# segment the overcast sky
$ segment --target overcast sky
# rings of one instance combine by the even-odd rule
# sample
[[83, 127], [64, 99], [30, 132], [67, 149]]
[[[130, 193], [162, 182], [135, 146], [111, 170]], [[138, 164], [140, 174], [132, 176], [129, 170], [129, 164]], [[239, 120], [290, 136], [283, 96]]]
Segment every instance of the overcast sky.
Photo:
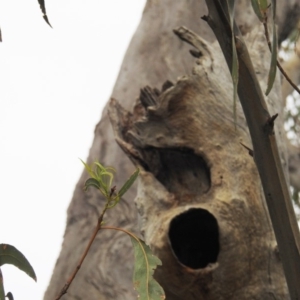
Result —
[[46, 0], [47, 13], [53, 29], [44, 22], [36, 0], [11, 0], [0, 2], [0, 23], [3, 41], [0, 45], [0, 201], [1, 207], [0, 229], [0, 242], [14, 245], [26, 256], [34, 268], [38, 279], [37, 284], [24, 273], [12, 266], [3, 266], [5, 292], [11, 291], [16, 300], [41, 300], [48, 283], [60, 249], [66, 221], [66, 211], [76, 184], [83, 168], [78, 158], [86, 159], [93, 137], [94, 127], [100, 118], [102, 109], [109, 97], [127, 46], [140, 20], [145, 0], [87, 0]]

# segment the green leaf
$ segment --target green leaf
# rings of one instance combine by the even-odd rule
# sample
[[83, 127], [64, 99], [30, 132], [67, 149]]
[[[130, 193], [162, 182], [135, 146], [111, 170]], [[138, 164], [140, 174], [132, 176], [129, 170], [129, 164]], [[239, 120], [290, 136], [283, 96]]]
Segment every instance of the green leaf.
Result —
[[258, 0], [260, 9], [263, 15], [267, 10], [268, 8], [268, 0]]
[[24, 255], [18, 250], [13, 246], [6, 244], [0, 244], [0, 266], [4, 265], [5, 264], [11, 264], [17, 267], [23, 271], [29, 276], [36, 281], [37, 279], [34, 271], [32, 267]]
[[119, 189], [118, 195], [120, 198], [125, 194], [132, 185], [137, 178], [140, 170], [139, 169], [138, 167], [136, 170], [131, 176], [125, 183], [120, 190]]
[[106, 192], [107, 194], [111, 186], [113, 178], [113, 174], [109, 172], [103, 172], [99, 178], [98, 179], [101, 186]]
[[276, 77], [277, 65], [277, 55], [278, 57], [277, 48], [277, 42], [278, 44], [277, 37], [277, 33], [275, 21], [276, 11], [276, 0], [272, 0], [272, 10], [273, 14], [272, 25], [273, 30], [272, 49], [272, 53], [271, 57], [270, 68], [268, 78], [268, 82], [267, 89], [265, 94], [268, 95], [270, 92], [272, 88]]
[[227, 0], [227, 6], [229, 14], [230, 20], [230, 24], [232, 35], [232, 66], [231, 73], [233, 84], [233, 111], [235, 127], [237, 122], [236, 113], [237, 94], [238, 80], [238, 71], [239, 67], [238, 58], [236, 50], [235, 38], [234, 31], [234, 16], [235, 0]]
[[6, 296], [9, 300], [14, 300], [13, 294], [10, 292], [8, 292]]
[[95, 166], [95, 170], [94, 172], [97, 178], [100, 178], [104, 176], [102, 175], [106, 175], [110, 177], [111, 178], [110, 182], [110, 186], [114, 175], [113, 174], [115, 171], [115, 169], [111, 167], [106, 167], [102, 166], [99, 162], [95, 162], [94, 164]]
[[268, 9], [268, 1], [266, 0], [251, 0], [252, 7], [255, 13], [261, 22], [263, 22], [265, 19], [265, 15]]
[[293, 189], [292, 198], [295, 204], [299, 207], [300, 207], [299, 194], [299, 190], [297, 190], [294, 186]]
[[100, 168], [99, 169], [99, 170], [107, 172], [107, 171], [111, 171], [111, 173], [116, 171], [115, 170], [113, 167], [109, 167], [108, 165], [108, 167], [104, 167], [103, 165], [98, 162], [93, 163]]
[[277, 34], [275, 26], [273, 26], [273, 34], [272, 49], [272, 53], [270, 67], [268, 78], [268, 82], [267, 89], [265, 94], [268, 95], [270, 92], [272, 88], [276, 77], [277, 65]]
[[94, 173], [97, 178], [100, 178], [103, 172], [107, 171], [106, 170], [99, 162], [94, 162], [94, 166], [95, 168]]
[[251, 0], [252, 7], [255, 13], [261, 22], [263, 22], [264, 18], [263, 14], [261, 13], [259, 0]]
[[233, 83], [233, 107], [234, 119], [235, 127], [237, 122], [236, 111], [237, 96], [238, 80], [238, 59], [236, 50], [235, 45], [234, 36], [233, 38], [232, 44], [233, 50], [233, 55], [232, 70], [232, 74], [231, 72]]
[[94, 178], [90, 178], [87, 180], [86, 181], [84, 185], [84, 190], [86, 190], [90, 187], [92, 187], [90, 186], [97, 188], [95, 189], [99, 189], [100, 188], [100, 184], [99, 184], [98, 180], [97, 180]]
[[82, 160], [80, 158], [80, 160], [84, 165], [85, 169], [88, 173], [90, 176], [94, 178], [94, 173], [91, 167], [92, 166], [90, 166]]
[[118, 195], [112, 199], [108, 202], [108, 209], [112, 208], [119, 202], [120, 198]]
[[87, 189], [87, 183], [95, 187], [100, 190], [100, 192], [107, 198], [111, 197], [110, 196], [110, 189], [114, 176], [113, 172], [115, 172], [115, 169], [111, 167], [104, 167], [101, 163], [97, 162], [94, 162], [93, 166], [91, 166], [86, 163], [82, 160], [80, 159], [81, 161], [84, 165], [86, 170], [89, 174], [93, 180], [87, 181], [85, 185], [85, 189]]
[[233, 28], [234, 14], [235, 0], [226, 0], [227, 2], [227, 6], [229, 13], [230, 19], [230, 23], [231, 29]]
[[134, 249], [135, 262], [134, 271], [134, 275], [133, 277], [135, 290], [137, 291], [139, 296], [139, 300], [158, 300], [165, 299], [165, 295], [163, 289], [153, 277], [154, 270], [156, 269], [157, 265], [161, 265], [160, 259], [153, 255], [149, 246], [148, 246], [141, 240], [133, 235], [130, 235], [131, 239]]
[[46, 9], [44, 0], [38, 0], [38, 2], [40, 6], [41, 10], [43, 14], [43, 17], [47, 24], [52, 28], [52, 27], [49, 21], [46, 13]]
[[0, 271], [0, 300], [5, 300], [5, 295], [3, 282], [3, 278], [1, 268]]
[[165, 295], [163, 289], [153, 277], [153, 273], [157, 266], [162, 264], [159, 258], [153, 255], [150, 247], [145, 244], [142, 240], [137, 237], [132, 233], [126, 230], [121, 228], [103, 226], [102, 229], [111, 229], [123, 232], [130, 236], [134, 249], [135, 262], [133, 280], [135, 289], [138, 293], [138, 300], [160, 300], [165, 299]]

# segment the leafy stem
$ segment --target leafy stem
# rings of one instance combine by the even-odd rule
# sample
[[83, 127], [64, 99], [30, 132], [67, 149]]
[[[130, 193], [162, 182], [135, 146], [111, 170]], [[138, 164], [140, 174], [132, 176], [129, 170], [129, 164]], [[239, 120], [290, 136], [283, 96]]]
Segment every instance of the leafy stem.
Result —
[[[266, 12], [264, 12], [264, 18], [262, 22], [263, 23], [265, 35], [269, 50], [270, 50], [272, 54], [272, 47], [271, 43], [270, 38], [268, 27], [268, 17]], [[288, 75], [283, 68], [280, 63], [278, 59], [276, 59], [276, 64], [278, 68], [282, 74], [292, 87], [300, 94], [300, 90], [296, 84], [290, 79]], [[275, 28], [272, 29], [275, 30]]]
[[116, 192], [116, 186], [111, 187], [114, 176], [113, 173], [116, 171], [111, 167], [105, 167], [97, 161], [91, 166], [82, 161], [87, 171], [91, 177], [87, 179], [85, 183], [84, 188], [86, 191], [89, 187], [93, 187], [100, 191], [101, 194], [106, 198], [106, 202], [101, 214], [98, 219], [97, 224], [88, 243], [86, 248], [83, 253], [76, 267], [56, 298], [54, 300], [58, 300], [66, 293], [81, 267], [90, 249], [98, 233], [102, 227], [104, 215], [108, 209], [112, 208], [119, 202], [121, 198], [125, 193], [132, 185], [136, 179], [139, 173], [139, 169], [137, 169], [125, 183], [119, 191], [120, 192]]
[[120, 228], [106, 226], [101, 229], [111, 229], [123, 232], [130, 236], [134, 250], [135, 262], [133, 278], [134, 283], [134, 287], [138, 294], [138, 298], [142, 300], [158, 300], [165, 299], [165, 295], [163, 289], [153, 277], [154, 271], [157, 267], [157, 266], [162, 264], [159, 258], [153, 255], [150, 247], [146, 245], [144, 241], [143, 241], [132, 233], [127, 230]]

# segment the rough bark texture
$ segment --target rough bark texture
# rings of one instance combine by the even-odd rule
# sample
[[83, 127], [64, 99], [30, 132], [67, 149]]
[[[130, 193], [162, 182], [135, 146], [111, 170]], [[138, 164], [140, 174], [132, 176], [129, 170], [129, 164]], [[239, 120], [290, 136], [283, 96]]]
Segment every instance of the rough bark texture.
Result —
[[[214, 53], [213, 62], [208, 54], [198, 60], [191, 76], [179, 79], [175, 85], [159, 95], [157, 91], [147, 88], [143, 90], [132, 114], [128, 114], [113, 99], [111, 103], [110, 115], [115, 128], [118, 143], [137, 165], [142, 168], [136, 201], [139, 212], [142, 218], [141, 229], [146, 242], [163, 261], [163, 265], [156, 273], [158, 281], [164, 286], [168, 299], [254, 299], [281, 299], [287, 297], [286, 286], [275, 240], [262, 195], [255, 164], [252, 157], [241, 146], [240, 142], [249, 146], [249, 134], [240, 107], [238, 107], [238, 127], [235, 132], [232, 108], [232, 87], [229, 74], [222, 55], [218, 55], [218, 46], [215, 42], [212, 46], [206, 45], [207, 53]], [[252, 45], [252, 54], [264, 86], [270, 57], [263, 34], [255, 31], [248, 38], [248, 44]], [[279, 87], [278, 82], [268, 100], [274, 111], [279, 109]], [[182, 27], [177, 33], [187, 36], [186, 30]]]
[[[214, 40], [211, 30], [199, 17], [207, 13], [204, 2], [193, 0], [173, 0], [153, 1], [147, 2], [141, 23], [132, 40], [123, 62], [112, 96], [120, 101], [125, 109], [131, 111], [140, 89], [145, 86], [160, 87], [167, 78], [175, 83], [178, 76], [189, 74], [159, 96], [150, 89], [148, 91], [156, 100], [151, 105], [145, 100], [143, 105], [137, 104], [133, 115], [123, 111], [115, 101], [112, 115], [120, 140], [125, 150], [132, 145], [138, 152], [130, 158], [143, 167], [140, 179], [137, 203], [141, 217], [140, 228], [134, 201], [136, 190], [132, 188], [122, 200], [105, 218], [107, 224], [127, 228], [137, 233], [142, 229], [146, 240], [165, 263], [156, 275], [166, 290], [169, 299], [286, 299], [286, 289], [271, 227], [265, 207], [257, 174], [252, 158], [241, 147], [239, 142], [249, 145], [249, 137], [241, 111], [238, 106], [238, 129], [236, 133], [232, 119], [232, 96], [231, 80], [218, 46], [210, 45]], [[68, 293], [63, 299], [135, 299], [136, 295], [132, 287], [133, 259], [130, 240], [122, 234], [106, 230], [100, 233]], [[61, 253], [57, 261], [52, 278], [44, 299], [49, 300], [54, 298], [76, 265], [96, 223], [98, 214], [103, 205], [103, 199], [93, 189], [84, 194], [82, 187], [88, 175], [83, 173], [77, 185], [68, 212], [67, 226]], [[90, 151], [88, 162], [99, 160], [105, 165], [112, 165], [118, 170], [117, 185], [121, 185], [133, 170], [133, 166], [115, 142], [106, 109], [101, 120], [96, 127], [94, 141]], [[210, 246], [206, 251], [206, 260], [195, 255], [195, 260], [185, 253], [200, 250], [187, 238], [186, 248], [182, 248], [176, 238], [179, 225], [184, 224], [186, 217], [193, 221], [195, 225], [213, 227], [211, 235], [202, 231], [193, 233], [200, 241], [208, 238]], [[206, 40], [214, 62], [205, 56], [191, 73], [195, 59], [188, 54], [188, 47], [173, 34], [172, 29], [185, 25]], [[263, 37], [257, 31], [249, 39], [257, 58], [255, 67], [265, 81], [269, 62]], [[238, 22], [247, 33], [257, 21], [250, 12], [249, 1], [241, 1], [237, 8]], [[278, 96], [280, 92], [277, 80], [277, 86], [269, 98], [270, 110], [275, 112], [283, 111]], [[283, 23], [285, 13], [294, 1], [278, 1], [279, 25]], [[179, 236], [186, 237], [184, 230]], [[124, 126], [123, 132], [118, 131]]]

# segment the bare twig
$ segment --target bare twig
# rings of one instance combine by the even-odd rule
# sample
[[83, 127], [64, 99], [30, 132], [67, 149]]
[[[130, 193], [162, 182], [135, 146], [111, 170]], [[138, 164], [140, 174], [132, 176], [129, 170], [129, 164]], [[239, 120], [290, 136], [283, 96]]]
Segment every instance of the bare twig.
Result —
[[242, 143], [240, 142], [241, 145], [246, 149], [247, 149], [250, 156], [254, 157], [254, 151]]
[[134, 238], [136, 238], [134, 234], [133, 234], [129, 231], [125, 229], [111, 226], [104, 226], [100, 229], [109, 229], [123, 232]]
[[[294, 89], [300, 94], [300, 90], [297, 86], [289, 77], [282, 67], [280, 63], [277, 58], [277, 66], [280, 71], [282, 74]], [[264, 29], [267, 42], [269, 49], [272, 53], [272, 48], [270, 40], [268, 28], [267, 23], [268, 17], [267, 19], [267, 15], [265, 12], [265, 20], [263, 22]]]

